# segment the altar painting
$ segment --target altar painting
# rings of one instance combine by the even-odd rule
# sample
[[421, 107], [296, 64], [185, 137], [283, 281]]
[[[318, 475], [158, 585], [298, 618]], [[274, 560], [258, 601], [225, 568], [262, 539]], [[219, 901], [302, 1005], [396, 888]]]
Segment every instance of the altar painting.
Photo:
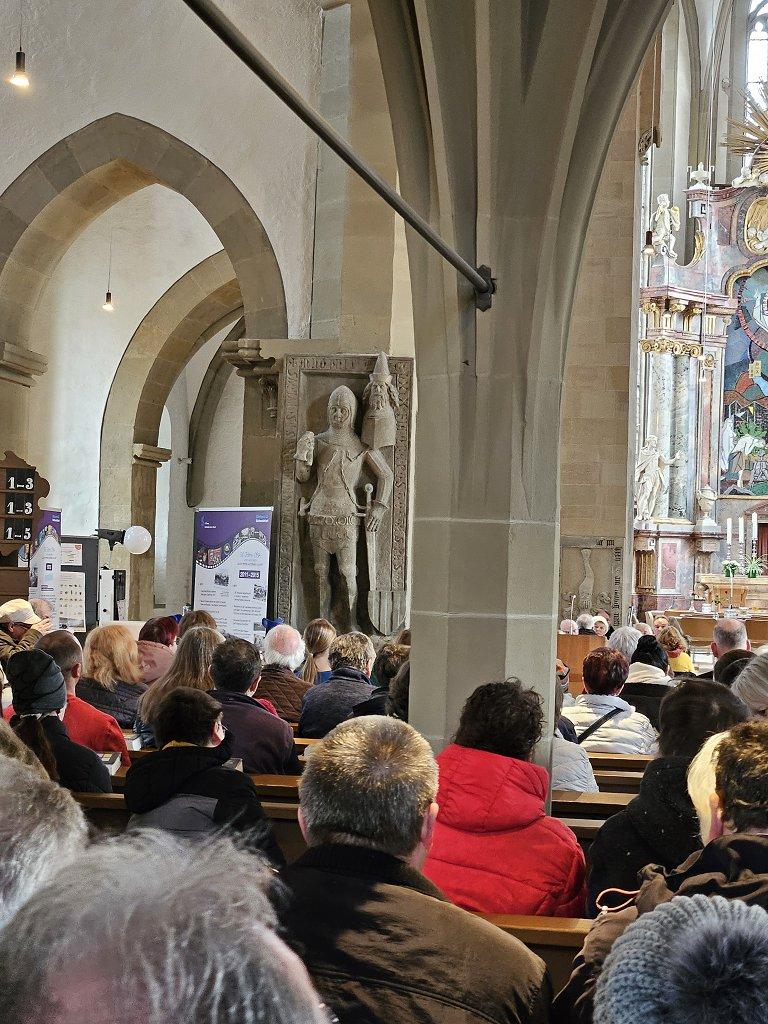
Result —
[[762, 267], [751, 276], [740, 279], [735, 292], [739, 305], [728, 328], [724, 362], [723, 411], [720, 450], [720, 493], [726, 495], [768, 495], [768, 269]]

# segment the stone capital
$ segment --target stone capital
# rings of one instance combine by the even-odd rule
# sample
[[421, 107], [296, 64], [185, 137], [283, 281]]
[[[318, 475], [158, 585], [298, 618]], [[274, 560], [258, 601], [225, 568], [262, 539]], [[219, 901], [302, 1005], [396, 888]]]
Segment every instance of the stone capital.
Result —
[[42, 355], [27, 348], [21, 347], [4, 340], [0, 340], [0, 379], [8, 380], [26, 387], [31, 387], [34, 382], [34, 378], [43, 374], [47, 368], [47, 361]]
[[171, 458], [172, 454], [171, 450], [141, 443], [134, 443], [133, 448], [133, 458], [134, 464], [145, 466], [153, 469], [157, 469]]

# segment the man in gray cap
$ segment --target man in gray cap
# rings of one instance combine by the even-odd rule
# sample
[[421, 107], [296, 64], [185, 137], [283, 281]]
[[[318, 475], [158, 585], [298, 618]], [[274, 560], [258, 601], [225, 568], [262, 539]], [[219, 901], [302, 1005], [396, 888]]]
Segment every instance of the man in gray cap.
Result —
[[34, 611], [29, 601], [22, 599], [14, 599], [0, 605], [0, 664], [5, 670], [9, 658], [16, 652], [33, 649], [38, 640], [53, 628], [50, 618], [41, 618]]

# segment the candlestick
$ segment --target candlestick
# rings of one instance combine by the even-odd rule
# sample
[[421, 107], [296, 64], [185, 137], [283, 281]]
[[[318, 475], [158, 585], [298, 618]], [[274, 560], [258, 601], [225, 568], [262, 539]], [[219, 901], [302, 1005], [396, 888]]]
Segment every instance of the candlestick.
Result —
[[740, 516], [738, 520], [738, 537], [739, 543], [741, 546], [744, 542], [744, 517]]
[[752, 513], [752, 536], [753, 542], [757, 542], [758, 536], [758, 520], [757, 513]]
[[726, 521], [726, 543], [730, 549], [732, 542], [732, 518], [728, 517]]

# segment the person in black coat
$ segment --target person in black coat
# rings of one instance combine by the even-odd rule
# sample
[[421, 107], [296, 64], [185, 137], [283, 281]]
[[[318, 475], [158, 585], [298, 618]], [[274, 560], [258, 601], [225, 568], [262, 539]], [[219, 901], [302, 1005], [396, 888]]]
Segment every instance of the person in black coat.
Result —
[[52, 779], [68, 789], [78, 792], [112, 792], [110, 774], [97, 753], [72, 741], [62, 720], [67, 698], [65, 680], [56, 662], [45, 651], [33, 649], [13, 654], [8, 663], [7, 676], [11, 686], [15, 715], [10, 724], [17, 735], [37, 756]]
[[699, 822], [688, 794], [686, 782], [690, 762], [708, 737], [728, 729], [749, 717], [747, 706], [726, 687], [721, 684], [692, 677], [683, 680], [665, 696], [660, 708], [659, 756], [649, 764], [642, 778], [639, 795], [622, 811], [608, 819], [601, 828], [589, 851], [587, 914], [593, 917], [598, 913], [598, 897], [604, 890], [613, 888], [634, 891], [638, 886], [638, 872], [648, 864], [657, 864], [671, 871], [701, 847]]
[[154, 715], [154, 731], [160, 750], [144, 757], [129, 769], [125, 782], [125, 800], [134, 826], [160, 828], [185, 838], [203, 838], [224, 829], [238, 833], [250, 849], [266, 854], [278, 867], [286, 862], [266, 819], [255, 787], [247, 774], [225, 764], [231, 757], [231, 743], [222, 725], [222, 705], [208, 693], [188, 687], [180, 687], [169, 692], [159, 703]]

